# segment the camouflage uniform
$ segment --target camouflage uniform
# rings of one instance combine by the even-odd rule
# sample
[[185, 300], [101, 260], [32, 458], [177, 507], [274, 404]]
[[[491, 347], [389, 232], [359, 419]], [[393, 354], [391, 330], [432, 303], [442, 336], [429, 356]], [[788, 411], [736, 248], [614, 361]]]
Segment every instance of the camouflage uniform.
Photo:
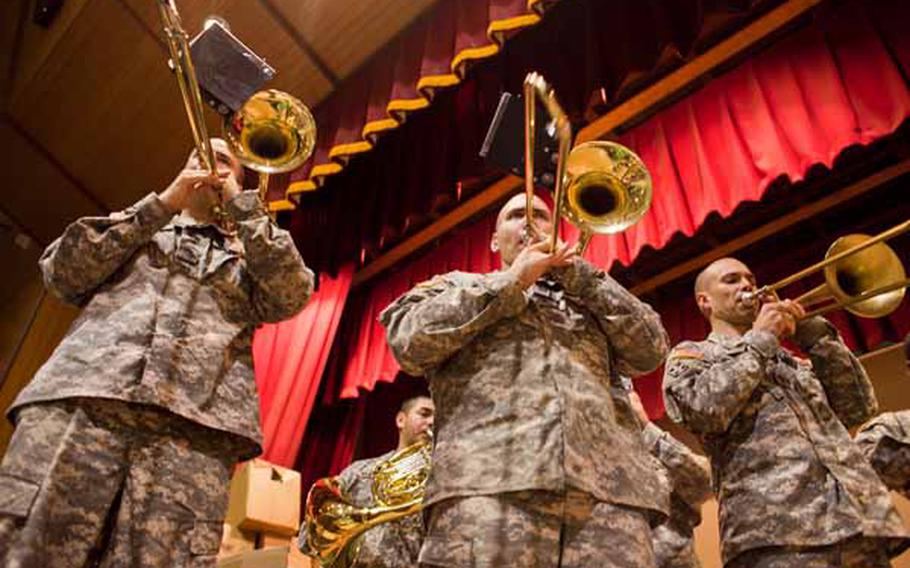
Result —
[[[775, 336], [765, 331], [751, 331], [739, 338], [712, 333], [705, 342], [683, 342], [669, 355], [663, 387], [668, 414], [700, 437], [710, 456], [719, 503], [723, 558], [727, 565], [758, 566], [763, 555], [783, 558], [768, 566], [802, 566], [797, 554], [826, 554], [820, 547], [834, 545], [835, 554], [845, 555], [843, 545], [854, 536], [886, 539], [896, 553], [907, 534], [886, 490], [852, 441], [844, 425], [855, 425], [873, 414], [877, 405], [870, 383], [860, 363], [842, 343], [835, 328], [820, 317], [800, 322], [795, 338], [812, 362], [798, 360], [781, 348]], [[855, 546], [866, 546], [861, 538]]]
[[883, 413], [862, 427], [854, 439], [863, 453], [888, 487], [910, 498], [910, 410], [895, 412]]
[[[423, 537], [423, 527], [419, 512], [411, 515], [375, 526], [364, 533], [353, 568], [408, 568], [417, 566], [417, 559]], [[338, 480], [342, 490], [349, 496], [353, 505], [359, 508], [372, 507], [376, 505], [372, 492], [373, 472], [376, 465], [392, 456], [395, 450], [378, 457], [354, 462], [338, 475]], [[304, 553], [312, 555], [306, 540], [305, 527], [302, 527], [298, 540], [298, 546]]]
[[710, 473], [707, 460], [691, 451], [687, 446], [652, 423], [647, 423], [643, 432], [646, 449], [660, 461], [667, 479], [667, 484], [671, 489], [669, 518], [653, 528], [652, 538], [657, 568], [699, 568], [700, 564], [694, 549], [694, 529], [701, 523], [701, 504], [712, 495]]
[[[155, 532], [154, 538], [171, 546], [186, 540], [165, 522], [152, 523], [142, 515], [158, 515], [156, 500], [165, 486], [194, 485], [202, 470], [171, 461], [175, 452], [159, 451], [155, 436], [170, 436], [175, 447], [196, 457], [179, 456], [191, 465], [214, 445], [230, 453], [213, 456], [230, 463], [259, 453], [261, 436], [250, 346], [254, 329], [259, 323], [287, 318], [303, 307], [312, 289], [313, 275], [303, 264], [288, 233], [273, 225], [255, 192], [243, 192], [225, 205], [237, 224], [236, 234], [174, 216], [153, 193], [122, 212], [76, 220], [45, 252], [40, 262], [48, 289], [84, 309], [56, 350], [8, 411], [18, 426], [0, 471], [0, 524], [0, 548], [9, 548], [8, 566], [80, 566], [84, 560], [77, 553], [53, 554], [73, 539], [93, 541], [107, 514], [117, 515], [112, 547], [139, 545], [121, 543], [123, 515], [137, 515], [128, 521], [133, 540], [138, 526]], [[211, 502], [176, 494], [173, 499], [190, 499], [183, 512], [199, 510], [198, 523], [221, 522], [227, 466], [211, 474], [219, 479], [200, 486]], [[44, 558], [31, 536], [56, 512], [54, 499], [42, 499], [42, 490], [73, 486], [68, 496], [69, 520], [84, 518], [47, 533], [39, 544], [48, 551]], [[138, 499], [149, 500], [150, 509], [123, 510], [139, 478], [148, 481]], [[190, 544], [196, 549], [217, 548], [220, 531], [202, 532]], [[30, 462], [32, 452], [50, 451], [54, 445], [61, 461]], [[116, 417], [99, 421], [93, 417], [105, 403], [117, 409]], [[96, 462], [119, 483], [102, 482], [87, 462]], [[119, 513], [108, 513], [117, 491], [124, 492]], [[58, 416], [62, 400], [72, 416]], [[42, 558], [41, 563], [21, 562], [21, 558]], [[213, 556], [199, 561], [199, 566], [213, 563]], [[167, 480], [157, 478], [162, 471], [170, 473]], [[174, 566], [151, 561], [142, 565]], [[56, 417], [45, 421], [42, 411]]]
[[[455, 501], [432, 509], [428, 536], [433, 538], [433, 564], [443, 563], [442, 552], [447, 546], [452, 554], [450, 566], [461, 566], [457, 552], [472, 544], [459, 539], [482, 539], [484, 525], [499, 522], [495, 505], [488, 508], [493, 519], [467, 517], [460, 533], [446, 537], [441, 517], [449, 509], [468, 511], [457, 500], [533, 490], [539, 495], [550, 491], [563, 509], [571, 489], [588, 495], [595, 504], [605, 503], [644, 519], [647, 510], [659, 515], [667, 513], [667, 497], [651, 490], [659, 482], [655, 460], [643, 449], [637, 423], [618, 416], [611, 377], [616, 373], [635, 375], [651, 370], [661, 362], [667, 350], [667, 336], [655, 311], [582, 259], [553, 278], [543, 278], [526, 291], [508, 271], [480, 274], [453, 272], [418, 286], [395, 301], [381, 316], [393, 353], [407, 373], [427, 376], [436, 408], [433, 463], [424, 500], [429, 506], [451, 499]], [[651, 562], [650, 543], [640, 551], [648, 566]], [[541, 537], [529, 532], [522, 537], [527, 544]], [[516, 502], [504, 496], [503, 508]], [[438, 543], [444, 536], [450, 543], [444, 547]], [[533, 505], [522, 513], [533, 514]], [[608, 538], [604, 534], [589, 541]]]

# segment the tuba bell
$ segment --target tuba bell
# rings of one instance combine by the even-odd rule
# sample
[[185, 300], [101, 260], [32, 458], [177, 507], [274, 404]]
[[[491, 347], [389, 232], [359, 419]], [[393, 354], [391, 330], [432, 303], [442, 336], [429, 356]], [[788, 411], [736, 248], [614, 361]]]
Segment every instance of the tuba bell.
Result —
[[336, 477], [323, 478], [316, 481], [308, 493], [305, 508], [305, 536], [308, 548], [323, 567], [348, 568], [356, 561], [362, 541], [363, 533], [377, 525], [396, 520], [421, 510], [425, 486], [429, 473], [432, 441], [432, 437], [405, 447], [374, 466], [371, 490], [375, 506], [364, 508], [354, 506], [350, 497], [340, 485]]

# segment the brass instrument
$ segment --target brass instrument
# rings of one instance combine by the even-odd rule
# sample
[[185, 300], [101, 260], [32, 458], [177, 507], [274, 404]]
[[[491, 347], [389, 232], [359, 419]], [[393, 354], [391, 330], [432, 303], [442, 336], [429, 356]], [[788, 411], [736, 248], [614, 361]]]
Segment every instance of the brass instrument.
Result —
[[425, 485], [429, 472], [432, 441], [431, 435], [428, 440], [422, 440], [406, 447], [374, 466], [371, 490], [375, 505], [367, 508], [356, 508], [335, 477], [325, 478], [316, 481], [308, 493], [305, 509], [305, 530], [307, 546], [323, 566], [331, 566], [335, 568], [348, 568], [357, 560], [363, 533], [374, 526], [421, 511]]
[[[316, 126], [312, 115], [306, 106], [290, 94], [271, 89], [255, 93], [233, 114], [224, 118], [223, 136], [232, 151], [241, 163], [260, 174], [259, 189], [261, 198], [265, 201], [269, 174], [290, 171], [300, 166], [311, 154], [315, 145]], [[182, 27], [175, 0], [156, 0], [172, 64], [184, 104], [198, 155], [205, 168], [214, 175], [216, 171], [215, 157], [205, 123], [204, 106], [186, 32]], [[213, 212], [221, 225], [227, 222], [226, 215], [219, 204]]]
[[535, 231], [533, 220], [535, 123], [536, 119], [536, 99], [541, 100], [555, 124], [558, 141], [558, 149], [554, 193], [554, 229], [550, 237], [550, 250], [555, 252], [559, 229], [559, 221], [563, 216], [581, 231], [578, 247], [579, 254], [583, 252], [593, 234], [608, 234], [620, 232], [639, 221], [648, 210], [652, 199], [652, 182], [649, 172], [640, 158], [625, 146], [609, 141], [592, 141], [580, 144], [569, 152], [572, 137], [571, 126], [552, 89], [538, 73], [532, 72], [526, 78], [524, 84], [525, 124], [525, 182], [527, 223], [530, 231]]
[[910, 230], [909, 220], [875, 236], [852, 234], [837, 239], [830, 247], [822, 261], [775, 283], [745, 294], [742, 301], [755, 305], [764, 298], [776, 298], [777, 290], [818, 271], [822, 271], [826, 282], [793, 300], [806, 308], [823, 305], [807, 312], [806, 317], [823, 314], [833, 310], [843, 308], [860, 317], [873, 318], [886, 316], [898, 308], [904, 297], [906, 288], [910, 283], [903, 265], [894, 250], [883, 241]]

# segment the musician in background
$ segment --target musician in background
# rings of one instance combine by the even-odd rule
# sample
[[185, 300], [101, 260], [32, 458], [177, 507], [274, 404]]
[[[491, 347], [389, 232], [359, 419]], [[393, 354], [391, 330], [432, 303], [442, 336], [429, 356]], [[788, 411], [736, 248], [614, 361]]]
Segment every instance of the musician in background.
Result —
[[[864, 425], [857, 433], [855, 440], [882, 480], [891, 489], [897, 491], [910, 499], [910, 409], [902, 411], [883, 413]], [[904, 340], [904, 353], [908, 368], [910, 368], [910, 335]]]
[[710, 469], [707, 460], [652, 422], [649, 418], [636, 392], [630, 388], [628, 395], [631, 406], [643, 426], [642, 434], [646, 449], [660, 462], [663, 469], [662, 474], [670, 491], [670, 514], [668, 519], [652, 528], [653, 545], [657, 568], [701, 568], [694, 546], [694, 530], [701, 522], [701, 506], [712, 494]]
[[604, 273], [576, 255], [572, 246], [561, 245], [551, 254], [543, 240], [554, 229], [551, 214], [543, 200], [533, 199], [533, 219], [527, 219], [524, 194], [511, 198], [499, 213], [491, 246], [500, 256], [503, 269], [487, 274], [451, 272], [415, 287], [392, 303], [380, 316], [392, 351], [406, 373], [427, 376], [437, 410], [435, 448], [424, 502], [429, 506], [428, 532], [420, 554], [420, 566], [536, 566], [643, 568], [653, 566], [649, 521], [667, 514], [667, 497], [651, 490], [659, 482], [654, 459], [643, 449], [637, 424], [619, 422], [610, 389], [614, 372], [635, 377], [661, 364], [669, 342], [657, 314]]
[[[681, 343], [670, 354], [665, 370], [664, 395], [668, 414], [700, 437], [711, 459], [719, 497], [722, 549], [725, 566], [738, 568], [805, 567], [882, 568], [889, 566], [889, 556], [908, 546], [908, 534], [885, 488], [846, 431], [875, 413], [877, 405], [870, 382], [860, 363], [843, 343], [835, 328], [822, 317], [804, 318], [803, 308], [790, 301], [772, 301], [759, 305], [748, 301], [744, 294], [756, 292], [755, 277], [746, 265], [730, 257], [713, 262], [696, 278], [695, 301], [713, 329], [706, 341]], [[798, 360], [779, 344], [781, 339], [793, 339], [812, 361]]]
[[[147, 195], [131, 207], [104, 217], [85, 217], [74, 222], [46, 250], [39, 261], [48, 290], [83, 310], [55, 351], [8, 410], [17, 427], [0, 468], [0, 566], [25, 567], [131, 566], [213, 566], [220, 543], [230, 475], [235, 462], [260, 454], [259, 404], [253, 373], [251, 343], [255, 326], [291, 317], [304, 306], [313, 288], [313, 275], [301, 259], [289, 234], [272, 223], [256, 191], [242, 191], [242, 168], [222, 140], [212, 140], [218, 162], [215, 176], [204, 170], [194, 152], [167, 190]], [[230, 230], [215, 224], [213, 206], [220, 201], [233, 226]]]
[[[366, 508], [376, 506], [372, 490], [376, 466], [392, 457], [395, 453], [419, 442], [429, 442], [433, 427], [435, 410], [433, 402], [429, 397], [421, 395], [404, 400], [394, 420], [398, 431], [398, 443], [396, 448], [378, 457], [355, 461], [342, 471], [337, 477], [341, 489], [350, 499], [350, 504], [357, 508]], [[423, 528], [419, 512], [382, 523], [366, 531], [363, 536], [352, 568], [414, 568], [417, 564], [418, 555], [423, 538]], [[316, 556], [307, 539], [305, 523], [298, 537], [298, 547], [306, 554]]]

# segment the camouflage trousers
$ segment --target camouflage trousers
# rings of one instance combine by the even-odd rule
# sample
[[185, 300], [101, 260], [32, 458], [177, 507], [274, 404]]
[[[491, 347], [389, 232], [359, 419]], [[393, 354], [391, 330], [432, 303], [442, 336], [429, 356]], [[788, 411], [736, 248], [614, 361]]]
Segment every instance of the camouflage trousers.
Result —
[[523, 568], [646, 568], [654, 566], [649, 519], [644, 511], [599, 501], [580, 491], [570, 490], [565, 493], [526, 491], [486, 496], [475, 496], [448, 499], [433, 505], [429, 513], [428, 530], [419, 557], [421, 567], [496, 568], [507, 566], [519, 566]]
[[0, 467], [0, 566], [8, 568], [133, 567], [192, 567], [213, 566], [219, 548], [236, 445], [230, 435], [207, 429], [164, 411], [101, 399], [81, 399], [22, 407], [18, 414], [17, 427]]
[[728, 567], [732, 568], [887, 568], [891, 566], [889, 559], [889, 547], [886, 539], [854, 537], [830, 546], [806, 547], [772, 547], [750, 550], [738, 555]]

